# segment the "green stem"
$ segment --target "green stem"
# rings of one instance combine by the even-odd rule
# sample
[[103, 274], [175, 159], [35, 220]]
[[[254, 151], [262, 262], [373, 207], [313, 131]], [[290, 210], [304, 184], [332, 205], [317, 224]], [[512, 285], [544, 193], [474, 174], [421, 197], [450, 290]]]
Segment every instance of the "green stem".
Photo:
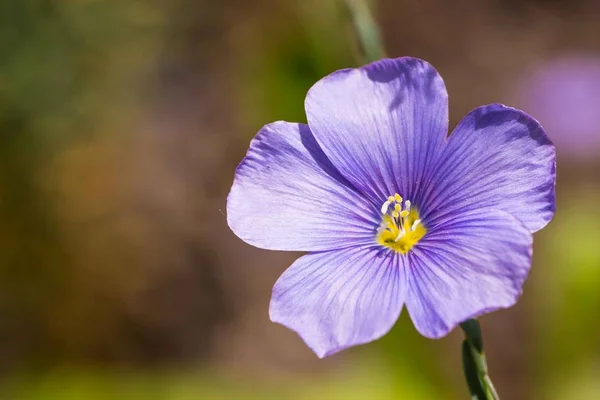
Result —
[[471, 395], [471, 400], [478, 400], [486, 398], [485, 392], [482, 386], [477, 370], [476, 364], [473, 358], [471, 350], [468, 340], [464, 340], [462, 344], [462, 352], [463, 370], [469, 391]]
[[466, 380], [473, 400], [499, 400], [499, 397], [489, 376], [485, 354], [483, 348], [483, 343], [480, 326], [477, 320], [471, 319], [461, 324], [466, 337], [462, 347], [463, 365]]
[[342, 0], [350, 14], [352, 20], [352, 24], [362, 53], [363, 62], [368, 63], [385, 57], [385, 53], [383, 47], [378, 26], [371, 14], [366, 0]]

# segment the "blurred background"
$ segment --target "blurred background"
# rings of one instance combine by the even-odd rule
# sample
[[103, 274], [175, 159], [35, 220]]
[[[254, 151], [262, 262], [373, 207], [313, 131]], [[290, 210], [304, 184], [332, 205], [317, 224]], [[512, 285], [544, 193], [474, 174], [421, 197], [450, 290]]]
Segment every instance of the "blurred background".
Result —
[[[273, 120], [305, 121], [303, 102], [306, 91], [315, 81], [336, 69], [358, 65], [352, 32], [339, 0], [1, 0], [0, 5], [0, 399], [41, 400], [342, 399], [468, 399], [460, 362], [460, 331], [436, 342], [418, 336], [405, 312], [392, 332], [380, 341], [319, 361], [294, 333], [268, 321], [268, 306], [272, 284], [298, 254], [261, 251], [241, 242], [227, 229], [224, 203], [237, 165], [260, 126]], [[558, 210], [554, 221], [535, 237], [534, 266], [518, 306], [482, 318], [491, 375], [503, 399], [600, 399], [600, 118], [600, 2], [593, 0], [383, 0], [372, 2], [389, 56], [416, 56], [430, 61], [444, 77], [450, 96], [451, 128], [470, 110], [482, 104], [500, 102], [527, 110], [546, 127], [558, 150]]]

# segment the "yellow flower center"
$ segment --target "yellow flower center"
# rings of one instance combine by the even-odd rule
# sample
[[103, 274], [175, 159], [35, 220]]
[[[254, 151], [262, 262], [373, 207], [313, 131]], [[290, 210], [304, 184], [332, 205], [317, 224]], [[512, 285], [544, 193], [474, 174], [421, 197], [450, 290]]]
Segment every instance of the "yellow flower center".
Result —
[[380, 226], [377, 231], [377, 242], [382, 245], [402, 254], [406, 254], [426, 233], [426, 229], [419, 218], [418, 210], [412, 206], [410, 200], [404, 200], [397, 192], [394, 196], [389, 196], [382, 206], [381, 210], [382, 216], [382, 221]]

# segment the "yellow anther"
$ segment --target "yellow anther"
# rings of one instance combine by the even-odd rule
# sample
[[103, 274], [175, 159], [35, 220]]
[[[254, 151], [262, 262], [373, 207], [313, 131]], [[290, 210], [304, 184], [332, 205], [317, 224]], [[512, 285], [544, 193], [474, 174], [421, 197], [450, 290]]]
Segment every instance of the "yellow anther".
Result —
[[399, 204], [395, 204], [394, 208], [396, 212], [397, 210], [398, 212], [401, 211], [401, 205]]
[[396, 219], [402, 214], [400, 214], [396, 211], [393, 211], [392, 214], [393, 218], [397, 218]]
[[395, 200], [394, 196], [389, 196], [387, 200], [387, 201], [391, 203], [395, 201]]
[[405, 210], [404, 210], [402, 211], [401, 211], [399, 215], [404, 218], [405, 216], [406, 218], [409, 214], [409, 211]]
[[394, 198], [396, 202], [401, 203], [403, 200], [403, 198], [397, 193], [395, 193]]

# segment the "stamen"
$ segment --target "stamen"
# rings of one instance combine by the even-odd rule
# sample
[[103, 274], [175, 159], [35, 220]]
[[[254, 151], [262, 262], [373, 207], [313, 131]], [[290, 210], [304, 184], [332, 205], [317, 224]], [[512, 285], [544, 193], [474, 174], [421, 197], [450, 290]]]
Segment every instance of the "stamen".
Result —
[[382, 218], [381, 224], [377, 230], [377, 242], [382, 245], [395, 251], [401, 254], [406, 254], [426, 233], [426, 229], [419, 216], [417, 208], [411, 208], [412, 204], [410, 200], [404, 200], [397, 192], [393, 196], [389, 196], [383, 204], [381, 208]]
[[403, 227], [402, 227], [398, 234], [399, 235], [395, 238], [395, 242], [397, 242], [405, 236], [406, 232]]
[[411, 228], [411, 231], [415, 231], [416, 227], [417, 228], [421, 221], [422, 220], [418, 219], [416, 220], [415, 220]]
[[391, 201], [389, 200], [385, 202], [384, 201], [383, 207], [382, 205], [381, 212], [382, 214], [386, 214], [391, 203]]

